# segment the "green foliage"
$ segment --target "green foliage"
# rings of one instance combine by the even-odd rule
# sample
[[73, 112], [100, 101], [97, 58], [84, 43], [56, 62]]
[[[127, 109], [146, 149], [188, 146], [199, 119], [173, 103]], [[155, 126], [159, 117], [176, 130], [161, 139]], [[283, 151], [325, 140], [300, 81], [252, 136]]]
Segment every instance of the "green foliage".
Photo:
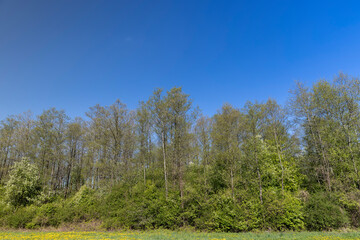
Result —
[[26, 228], [32, 229], [40, 227], [47, 227], [49, 226], [56, 227], [60, 225], [62, 218], [61, 220], [60, 209], [61, 205], [57, 203], [50, 203], [40, 206], [42, 207], [37, 208], [36, 213], [31, 222], [26, 225]]
[[266, 229], [282, 231], [289, 230], [301, 230], [305, 228], [305, 225], [303, 221], [303, 217], [302, 204], [300, 200], [295, 197], [289, 192], [283, 192], [269, 189], [264, 196], [264, 205], [262, 206], [264, 219], [263, 228]]
[[131, 193], [127, 192], [122, 187], [118, 187], [112, 191], [110, 195], [106, 197], [105, 203], [103, 206], [103, 211], [106, 211], [106, 219], [103, 226], [108, 229], [118, 228], [141, 229], [165, 228], [174, 229], [178, 226], [180, 226], [179, 215], [180, 211], [179, 206], [179, 200], [173, 193], [169, 192], [169, 198], [166, 200], [162, 191], [160, 191], [152, 184], [149, 183], [145, 186], [138, 184], [132, 189]]
[[225, 232], [237, 232], [247, 230], [248, 227], [245, 221], [245, 216], [242, 207], [234, 202], [230, 194], [228, 193], [220, 193], [215, 195], [209, 200], [208, 204], [209, 206], [207, 220], [203, 219], [205, 224], [206, 228], [216, 231]]
[[355, 227], [359, 227], [360, 225], [360, 191], [358, 190], [354, 190], [354, 191], [346, 193], [340, 193], [339, 200], [341, 206], [347, 211], [350, 221], [351, 225]]
[[36, 214], [37, 208], [34, 206], [30, 206], [28, 207], [21, 207], [11, 214], [10, 214], [6, 217], [6, 221], [5, 221], [8, 227], [15, 228], [25, 228], [29, 225]]
[[136, 111], [130, 110], [119, 100], [109, 106], [94, 105], [87, 114], [88, 120], [77, 118], [70, 121], [64, 111], [50, 108], [34, 119], [29, 113], [7, 118], [0, 122], [0, 184], [6, 184], [0, 186], [0, 226], [18, 228], [58, 227], [62, 224], [75, 224], [91, 221], [101, 222], [105, 229], [173, 229], [186, 228], [224, 232], [237, 232], [255, 230], [285, 231], [312, 230], [325, 230], [360, 226], [360, 81], [340, 73], [333, 82], [323, 80], [316, 82], [310, 89], [299, 83], [293, 92], [288, 109], [270, 99], [265, 102], [248, 102], [240, 109], [225, 103], [214, 116], [197, 118], [198, 112], [189, 96], [183, 92], [181, 87], [165, 91], [158, 88], [148, 100], [142, 102]]
[[3, 198], [3, 195], [4, 189], [0, 187], [0, 227], [2, 227], [6, 226], [6, 217], [10, 212], [10, 208], [7, 203], [4, 202], [2, 198]]
[[339, 206], [337, 199], [332, 195], [328, 193], [319, 192], [312, 195], [305, 205], [304, 214], [305, 218], [304, 219], [307, 229], [312, 230], [328, 230], [335, 229], [348, 226], [349, 220], [347, 214], [345, 210]]
[[83, 185], [75, 195], [71, 198], [65, 201], [60, 211], [61, 217], [64, 222], [77, 222], [88, 221], [92, 219], [96, 219], [99, 218], [98, 208], [100, 203], [100, 198], [96, 194], [94, 190], [90, 188], [85, 185]]
[[28, 159], [24, 158], [20, 161], [16, 162], [9, 175], [11, 177], [6, 184], [5, 189], [6, 189], [5, 194], [5, 201], [9, 204], [15, 207], [28, 205], [34, 202], [40, 194], [41, 192], [40, 178], [38, 170], [35, 165], [30, 163]]

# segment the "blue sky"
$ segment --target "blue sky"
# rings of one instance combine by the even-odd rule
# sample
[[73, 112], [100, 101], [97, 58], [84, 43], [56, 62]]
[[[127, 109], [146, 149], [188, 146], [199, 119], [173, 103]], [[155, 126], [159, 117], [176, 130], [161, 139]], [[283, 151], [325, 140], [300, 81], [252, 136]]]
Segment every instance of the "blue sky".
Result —
[[226, 101], [240, 108], [247, 100], [265, 100], [271, 97], [284, 104], [289, 95], [287, 91], [294, 86], [295, 79], [309, 84], [321, 78], [332, 79], [340, 70], [356, 77], [360, 74], [360, 1], [205, 1], [197, 0], [113, 1], [69, 0], [54, 1], [0, 0], [0, 118], [30, 110], [37, 114], [50, 107], [63, 108], [70, 117], [83, 116], [90, 106], [97, 104], [108, 105], [119, 99], [134, 109], [140, 100], [146, 100], [157, 87], [168, 89], [179, 85], [207, 115], [213, 115]]

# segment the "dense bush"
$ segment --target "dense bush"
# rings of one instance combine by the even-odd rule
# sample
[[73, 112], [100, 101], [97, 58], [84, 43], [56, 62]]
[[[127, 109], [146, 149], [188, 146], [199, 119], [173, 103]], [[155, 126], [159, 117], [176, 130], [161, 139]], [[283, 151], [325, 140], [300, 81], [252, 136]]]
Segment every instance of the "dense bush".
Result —
[[142, 229], [149, 229], [162, 227], [165, 228], [173, 229], [180, 226], [179, 215], [180, 211], [179, 206], [179, 200], [174, 194], [170, 193], [168, 199], [165, 200], [164, 193], [159, 191], [153, 184], [148, 184], [146, 187], [142, 184], [138, 184], [129, 192], [120, 187], [113, 189], [110, 195], [107, 196], [103, 207], [104, 219], [105, 217], [104, 227], [108, 229], [119, 228]]
[[20, 161], [15, 163], [9, 175], [10, 177], [6, 184], [5, 189], [5, 201], [11, 205], [15, 207], [21, 206], [25, 206], [32, 203], [36, 201], [38, 196], [41, 194], [41, 189], [40, 178], [38, 170], [36, 166], [32, 164], [25, 157]]
[[81, 187], [77, 193], [65, 200], [61, 197], [53, 198], [51, 202], [39, 205], [35, 204], [22, 207], [13, 208], [0, 199], [0, 227], [36, 229], [42, 227], [57, 227], [63, 224], [75, 224], [97, 220], [101, 221], [103, 229], [137, 229], [141, 230], [162, 228], [173, 229], [189, 227], [201, 230], [206, 230], [222, 232], [238, 232], [254, 230], [270, 230], [275, 231], [296, 230], [328, 230], [351, 226], [356, 226], [359, 213], [358, 191], [345, 194], [323, 193], [306, 194], [305, 198], [300, 194], [268, 188], [263, 194], [263, 203], [258, 199], [244, 193], [233, 197], [230, 191], [219, 191], [215, 194], [209, 194], [199, 193], [196, 189], [186, 188], [187, 194], [182, 206], [178, 191], [170, 191], [167, 200], [163, 192], [149, 181], [147, 184], [140, 183], [130, 188], [121, 184], [111, 189], [110, 194], [100, 194], [86, 186]]
[[34, 206], [30, 206], [28, 207], [23, 207], [19, 208], [14, 212], [10, 214], [10, 211], [9, 213], [6, 217], [6, 221], [5, 219], [7, 226], [8, 226], [12, 228], [24, 228], [28, 226], [32, 221], [35, 215], [38, 208]]
[[339, 200], [341, 205], [347, 211], [351, 225], [351, 226], [358, 227], [360, 226], [360, 193], [359, 189], [348, 193], [344, 193], [340, 194]]
[[347, 213], [340, 205], [338, 200], [332, 193], [314, 193], [306, 203], [304, 211], [305, 218], [304, 218], [307, 229], [312, 230], [328, 230], [335, 229], [348, 226], [349, 220]]
[[30, 223], [25, 227], [29, 228], [46, 227], [50, 226], [57, 227], [61, 222], [60, 209], [61, 209], [59, 204], [57, 203], [47, 203], [49, 204], [45, 204], [38, 208], [34, 217]]
[[94, 190], [84, 185], [79, 190], [74, 196], [68, 199], [64, 202], [60, 211], [61, 215], [62, 221], [67, 222], [79, 222], [88, 221], [94, 219], [98, 219], [100, 214], [98, 209], [100, 205], [101, 200], [96, 194]]
[[210, 230], [226, 232], [229, 231], [233, 232], [237, 232], [247, 230], [248, 227], [245, 221], [245, 215], [242, 206], [236, 203], [233, 199], [229, 193], [224, 193], [218, 194], [212, 196], [208, 203], [208, 218], [205, 222], [205, 227]]
[[263, 211], [264, 221], [264, 228], [266, 229], [283, 231], [286, 230], [302, 230], [305, 226], [303, 220], [302, 204], [300, 200], [295, 197], [289, 192], [283, 192], [267, 190], [264, 195], [264, 203], [262, 207]]

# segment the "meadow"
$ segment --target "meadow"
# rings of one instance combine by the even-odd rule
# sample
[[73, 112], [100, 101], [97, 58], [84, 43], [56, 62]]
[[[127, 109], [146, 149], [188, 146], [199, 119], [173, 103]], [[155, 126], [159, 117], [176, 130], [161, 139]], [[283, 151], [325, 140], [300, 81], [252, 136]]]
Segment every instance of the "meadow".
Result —
[[259, 233], [211, 233], [182, 231], [176, 231], [159, 230], [155, 231], [148, 231], [140, 232], [136, 231], [120, 232], [91, 232], [71, 231], [67, 232], [29, 231], [4, 231], [0, 232], [0, 239], [16, 240], [21, 239], [80, 239], [104, 239], [138, 240], [136, 239], [157, 240], [168, 239], [179, 240], [187, 239], [194, 240], [229, 240], [242, 239], [246, 240], [280, 239], [292, 239], [303, 240], [307, 239], [320, 240], [330, 240], [353, 239], [360, 239], [360, 232], [296, 232], [274, 233], [267, 232]]

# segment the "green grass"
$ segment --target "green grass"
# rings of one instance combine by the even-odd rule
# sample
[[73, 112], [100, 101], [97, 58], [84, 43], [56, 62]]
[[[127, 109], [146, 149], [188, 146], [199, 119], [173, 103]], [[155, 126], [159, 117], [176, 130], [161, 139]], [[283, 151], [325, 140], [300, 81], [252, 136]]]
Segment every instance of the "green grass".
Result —
[[0, 232], [0, 239], [9, 239], [13, 240], [22, 239], [109, 239], [132, 240], [136, 239], [153, 240], [167, 239], [180, 240], [188, 239], [192, 240], [211, 239], [224, 239], [229, 240], [242, 239], [247, 240], [254, 239], [296, 239], [300, 240], [305, 239], [324, 240], [337, 239], [335, 240], [346, 239], [360, 239], [360, 232], [297, 232], [275, 233], [270, 233], [266, 232], [260, 233], [202, 233], [187, 231], [178, 231], [180, 232], [163, 230], [159, 230], [153, 231], [138, 232], [134, 231], [124, 232], [52, 232], [43, 231], [45, 232], [33, 231], [4, 231]]

